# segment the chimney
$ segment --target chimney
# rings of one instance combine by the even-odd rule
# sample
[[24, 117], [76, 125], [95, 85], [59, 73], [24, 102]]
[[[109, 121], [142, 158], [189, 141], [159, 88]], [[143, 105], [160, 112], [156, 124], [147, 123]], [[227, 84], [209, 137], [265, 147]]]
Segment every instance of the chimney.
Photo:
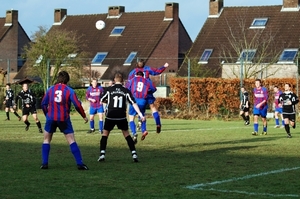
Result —
[[165, 19], [169, 19], [178, 18], [179, 6], [179, 4], [178, 3], [174, 3], [170, 2], [172, 3], [166, 3], [165, 6]]
[[124, 11], [125, 13], [125, 7], [123, 6], [109, 6], [108, 9], [108, 16], [111, 17], [116, 17], [120, 16]]
[[223, 0], [210, 0], [209, 7], [209, 15], [219, 15], [221, 10], [222, 9], [224, 4], [223, 5]]
[[298, 8], [299, 4], [300, 4], [300, 0], [283, 0], [283, 8]]
[[63, 8], [59, 9], [55, 9], [54, 12], [54, 23], [58, 23], [62, 22], [63, 18], [67, 15], [67, 9], [62, 9]]
[[7, 10], [6, 13], [6, 17], [5, 24], [11, 24], [18, 23], [18, 11], [16, 10]]

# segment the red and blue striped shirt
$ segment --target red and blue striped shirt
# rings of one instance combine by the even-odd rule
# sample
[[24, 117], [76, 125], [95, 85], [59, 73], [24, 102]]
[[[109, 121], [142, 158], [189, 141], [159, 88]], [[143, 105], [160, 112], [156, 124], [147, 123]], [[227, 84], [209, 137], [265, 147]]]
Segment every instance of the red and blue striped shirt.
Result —
[[93, 86], [92, 86], [88, 87], [88, 88], [86, 92], [86, 97], [87, 101], [90, 97], [90, 99], [94, 99], [95, 101], [96, 102], [91, 102], [90, 100], [90, 106], [94, 108], [99, 108], [103, 105], [102, 104], [100, 101], [100, 96], [103, 94], [104, 90], [101, 86], [97, 86], [95, 89]]
[[49, 88], [43, 98], [41, 103], [42, 109], [47, 119], [53, 120], [56, 121], [64, 121], [70, 117], [70, 110], [71, 104], [72, 102], [75, 108], [82, 117], [85, 119], [86, 115], [80, 101], [79, 100], [76, 94], [73, 89], [64, 84], [58, 83], [60, 84], [56, 84]]
[[131, 92], [134, 98], [139, 99], [144, 99], [147, 97], [148, 93], [154, 93], [156, 90], [156, 88], [153, 83], [149, 80], [141, 76], [136, 76], [130, 80], [126, 85], [127, 87]]
[[144, 68], [138, 68], [138, 67], [134, 69], [129, 73], [128, 80], [130, 80], [135, 77], [136, 73], [140, 71], [144, 73], [144, 77], [148, 80], [150, 75], [155, 76], [160, 74], [167, 68], [163, 66], [159, 68], [154, 68], [147, 66], [142, 67]]

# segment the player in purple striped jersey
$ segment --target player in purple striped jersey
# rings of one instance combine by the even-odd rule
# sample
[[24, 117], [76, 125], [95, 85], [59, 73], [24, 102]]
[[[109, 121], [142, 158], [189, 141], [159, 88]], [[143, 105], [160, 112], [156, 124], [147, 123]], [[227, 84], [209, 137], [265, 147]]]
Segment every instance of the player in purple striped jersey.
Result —
[[[127, 84], [127, 87], [131, 92], [136, 101], [137, 104], [142, 114], [145, 116], [146, 107], [147, 103], [147, 97], [148, 93], [153, 93], [157, 90], [153, 83], [149, 80], [143, 77], [144, 76], [143, 72], [139, 71], [135, 76], [135, 77], [130, 80]], [[134, 120], [137, 113], [132, 105], [130, 105], [128, 115], [129, 113], [129, 125], [132, 132], [134, 142], [137, 143], [137, 139], [136, 126]], [[141, 122], [141, 129], [142, 135], [141, 140], [144, 140], [145, 138], [148, 134], [148, 132], [146, 128], [146, 120], [143, 122]]]
[[[130, 72], [128, 78], [128, 80], [131, 80], [135, 75], [138, 71], [140, 71], [144, 73], [144, 76], [145, 78], [150, 80], [151, 82], [150, 75], [155, 76], [160, 74], [170, 65], [167, 63], [165, 63], [164, 66], [163, 66], [159, 68], [154, 68], [147, 66], [145, 66], [145, 62], [144, 60], [140, 60], [137, 64], [137, 67]], [[157, 127], [156, 132], [159, 133], [161, 132], [161, 123], [159, 114], [157, 109], [154, 104], [155, 100], [155, 98], [153, 95], [153, 93], [148, 93], [147, 99], [147, 103], [148, 103], [152, 112], [153, 118], [154, 116], [155, 122]]]
[[281, 118], [282, 124], [282, 128], [284, 128], [284, 121], [282, 113], [282, 104], [278, 102], [279, 97], [282, 93], [283, 92], [278, 89], [278, 86], [274, 86], [273, 91], [274, 89], [274, 106], [275, 110], [274, 114], [275, 120], [275, 127], [273, 128], [280, 128], [279, 119], [279, 115]]
[[86, 91], [86, 98], [90, 103], [90, 108], [89, 112], [90, 116], [90, 130], [87, 132], [90, 133], [95, 132], [94, 122], [95, 114], [98, 114], [99, 118], [99, 123], [98, 121], [99, 127], [99, 133], [102, 133], [103, 131], [103, 116], [104, 110], [103, 105], [100, 101], [100, 97], [104, 91], [104, 89], [100, 86], [96, 85], [98, 84], [97, 79], [92, 79], [91, 85]]
[[267, 100], [268, 102], [268, 93], [267, 88], [263, 87], [262, 86], [261, 81], [260, 79], [256, 79], [255, 82], [255, 88], [253, 89], [254, 99], [253, 113], [254, 117], [254, 132], [252, 132], [252, 135], [258, 135], [258, 129], [259, 125], [258, 122], [258, 117], [260, 116], [263, 122], [263, 130], [262, 135], [267, 135], [267, 121], [266, 119], [268, 107]]
[[57, 128], [63, 133], [66, 139], [70, 146], [70, 149], [76, 161], [79, 170], [88, 170], [88, 167], [83, 163], [81, 153], [79, 148], [75, 140], [74, 133], [70, 117], [70, 107], [72, 103], [77, 111], [82, 117], [87, 124], [88, 120], [80, 101], [78, 99], [76, 94], [73, 89], [67, 86], [70, 78], [68, 73], [65, 71], [58, 72], [57, 83], [48, 89], [42, 100], [42, 109], [46, 117], [46, 123], [44, 129], [44, 140], [42, 146], [42, 162], [41, 169], [48, 169], [48, 162], [50, 150], [50, 143], [52, 139], [53, 135]]

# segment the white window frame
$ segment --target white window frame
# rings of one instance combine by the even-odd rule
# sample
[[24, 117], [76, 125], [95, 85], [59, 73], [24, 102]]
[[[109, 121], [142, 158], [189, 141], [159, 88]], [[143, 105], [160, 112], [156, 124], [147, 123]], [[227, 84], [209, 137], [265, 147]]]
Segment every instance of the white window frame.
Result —
[[252, 63], [252, 61], [255, 56], [257, 50], [255, 49], [244, 49], [241, 53], [238, 59], [237, 63], [240, 63], [241, 62], [241, 58], [245, 56], [242, 56], [246, 53], [254, 53], [253, 56], [249, 57], [248, 56], [247, 54], [246, 59], [243, 59], [243, 62]]
[[132, 61], [133, 61], [137, 54], [137, 52], [136, 51], [132, 51], [128, 56], [125, 61], [123, 65], [131, 65]]
[[[281, 54], [277, 63], [294, 63], [295, 60], [297, 56], [298, 52], [298, 48], [287, 48], [283, 50]], [[290, 52], [288, 51], [293, 52], [291, 51], [295, 52], [295, 54], [292, 60], [288, 59], [290, 60], [283, 60], [284, 56], [285, 58], [284, 54], [287, 52]]]
[[213, 49], [205, 49], [202, 54], [198, 62], [198, 64], [207, 64], [210, 57], [213, 51]]
[[[125, 26], [115, 26], [113, 30], [111, 31], [110, 36], [121, 36], [125, 29]], [[113, 32], [117, 29], [121, 29], [123, 30], [119, 33], [115, 33]]]
[[[252, 23], [250, 27], [251, 29], [264, 28], [265, 28], [268, 21], [268, 18], [255, 18]], [[263, 23], [264, 24], [259, 24], [259, 23]]]
[[[102, 64], [106, 57], [108, 53], [109, 52], [97, 52], [97, 53], [94, 57], [91, 63], [91, 65], [102, 65]], [[100, 55], [104, 55], [103, 60], [102, 58], [101, 62], [96, 62], [97, 56]]]

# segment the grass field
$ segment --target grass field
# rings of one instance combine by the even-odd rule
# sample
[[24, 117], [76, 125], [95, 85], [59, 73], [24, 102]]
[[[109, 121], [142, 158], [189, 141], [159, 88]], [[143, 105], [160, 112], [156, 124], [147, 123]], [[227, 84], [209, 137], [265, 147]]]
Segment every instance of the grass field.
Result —
[[[89, 167], [89, 171], [79, 171], [62, 134], [56, 133], [52, 142], [48, 170], [40, 170], [42, 136], [30, 117], [31, 126], [28, 132], [24, 131], [25, 124], [20, 122], [11, 114], [12, 121], [4, 121], [5, 113], [0, 111], [0, 198], [8, 199], [69, 198], [79, 199], [102, 198], [160, 198], [164, 199], [191, 198], [202, 198], [207, 199], [220, 198], [224, 199], [241, 198], [245, 199], [256, 198], [300, 198], [300, 180], [299, 141], [300, 135], [299, 128], [291, 129], [293, 138], [287, 139], [284, 129], [273, 129], [274, 121], [269, 121], [268, 136], [252, 136], [253, 125], [244, 126], [242, 121], [219, 121], [173, 120], [163, 119], [162, 134], [156, 134], [153, 119], [148, 118], [148, 126], [149, 134], [144, 141], [139, 141], [136, 146], [140, 163], [133, 163], [129, 149], [123, 137], [118, 130], [114, 130], [109, 136], [105, 162], [96, 162], [99, 155], [99, 141], [101, 137], [100, 133], [87, 134], [86, 132], [89, 128], [78, 115], [72, 116], [77, 142], [81, 150], [84, 161]], [[45, 118], [40, 114], [40, 119], [44, 124]]]

